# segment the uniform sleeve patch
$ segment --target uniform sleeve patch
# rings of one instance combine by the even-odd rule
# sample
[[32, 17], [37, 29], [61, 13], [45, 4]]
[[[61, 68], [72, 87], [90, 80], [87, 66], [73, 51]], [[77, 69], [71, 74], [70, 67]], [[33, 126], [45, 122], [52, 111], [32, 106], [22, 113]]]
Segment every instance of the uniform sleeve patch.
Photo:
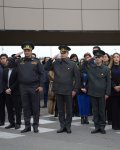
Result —
[[32, 61], [31, 64], [35, 64], [36, 66], [37, 62], [33, 61]]

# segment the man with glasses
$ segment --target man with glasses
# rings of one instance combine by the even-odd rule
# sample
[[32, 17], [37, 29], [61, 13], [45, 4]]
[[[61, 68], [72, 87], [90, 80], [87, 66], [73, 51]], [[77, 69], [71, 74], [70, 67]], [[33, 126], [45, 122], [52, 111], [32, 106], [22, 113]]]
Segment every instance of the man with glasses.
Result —
[[[72, 112], [72, 97], [74, 97], [75, 96], [77, 91], [80, 84], [79, 80], [80, 76], [79, 75], [79, 71], [75, 63], [68, 58], [69, 53], [70, 49], [68, 46], [59, 46], [60, 53], [58, 59], [58, 56], [56, 56], [52, 59], [48, 60], [48, 61], [46, 65], [45, 69], [50, 70], [48, 69], [53, 68], [54, 72], [53, 90], [56, 95], [58, 111], [59, 116], [60, 128], [57, 132], [57, 133], [68, 132], [66, 133], [71, 133]], [[65, 105], [66, 107], [66, 116], [65, 113]], [[73, 83], [74, 80], [74, 85]]]
[[108, 67], [102, 64], [103, 56], [105, 53], [104, 51], [100, 50], [95, 50], [97, 51], [93, 51], [94, 56], [95, 60], [95, 64], [87, 63], [85, 65], [88, 76], [88, 95], [90, 95], [92, 106], [93, 114], [93, 118], [95, 129], [92, 131], [91, 132], [92, 134], [99, 133], [106, 134], [105, 127], [106, 122], [105, 121], [105, 101], [108, 97], [110, 95], [111, 87], [110, 71]]

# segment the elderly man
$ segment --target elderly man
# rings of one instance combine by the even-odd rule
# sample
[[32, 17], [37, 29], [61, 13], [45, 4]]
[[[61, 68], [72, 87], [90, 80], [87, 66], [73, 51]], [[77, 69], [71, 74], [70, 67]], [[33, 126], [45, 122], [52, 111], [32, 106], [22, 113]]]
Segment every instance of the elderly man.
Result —
[[[60, 57], [58, 60], [56, 56], [52, 59], [48, 60], [47, 64], [45, 68], [49, 70], [52, 67], [54, 71], [54, 77], [53, 86], [53, 90], [56, 95], [59, 118], [60, 126], [61, 127], [57, 132], [57, 133], [68, 132], [66, 133], [71, 133], [72, 112], [72, 96], [73, 98], [78, 90], [78, 88], [80, 83], [79, 78], [80, 78], [79, 73], [79, 71], [75, 63], [68, 58], [69, 53], [70, 49], [68, 46], [59, 46], [60, 53]], [[65, 113], [65, 105], [66, 107], [66, 116]], [[52, 61], [55, 60], [54, 62]]]

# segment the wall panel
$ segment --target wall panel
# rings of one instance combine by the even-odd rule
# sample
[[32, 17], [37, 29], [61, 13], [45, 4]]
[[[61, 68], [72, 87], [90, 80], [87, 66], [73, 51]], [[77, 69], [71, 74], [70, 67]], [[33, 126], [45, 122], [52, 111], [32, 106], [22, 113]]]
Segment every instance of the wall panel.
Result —
[[3, 6], [3, 0], [0, 0], [0, 6]]
[[53, 9], [49, 10], [45, 10], [44, 15], [44, 20], [45, 22], [44, 21], [45, 30], [80, 30], [82, 29], [81, 24], [81, 10], [56, 10]]
[[81, 9], [81, 0], [44, 0], [44, 7], [47, 8], [55, 8], [70, 9]]
[[4, 4], [5, 6], [16, 7], [21, 7], [34, 8], [43, 8], [43, 0], [4, 0]]
[[16, 8], [5, 8], [5, 29], [8, 30], [8, 29], [11, 30], [11, 29], [16, 30], [43, 30], [43, 10], [41, 9], [32, 9]]
[[118, 9], [118, 0], [82, 0], [82, 9]]
[[0, 7], [0, 30], [4, 29], [4, 22], [3, 13], [3, 9], [4, 8]]
[[83, 10], [83, 30], [118, 30], [118, 11], [116, 10]]

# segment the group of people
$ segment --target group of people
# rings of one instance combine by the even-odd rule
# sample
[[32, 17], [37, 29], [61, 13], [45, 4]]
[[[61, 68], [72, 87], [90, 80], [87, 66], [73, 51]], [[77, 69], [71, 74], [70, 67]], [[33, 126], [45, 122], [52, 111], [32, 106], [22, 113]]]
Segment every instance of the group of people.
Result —
[[5, 103], [7, 107], [9, 125], [5, 127], [7, 129], [15, 127], [15, 129], [19, 129], [21, 124], [21, 112], [23, 108], [23, 112], [25, 127], [21, 132], [22, 133], [31, 131], [31, 124], [30, 120], [33, 115], [33, 129], [35, 133], [39, 133], [38, 132], [40, 109], [40, 92], [44, 92], [44, 104], [43, 108], [47, 107], [49, 84], [48, 72], [53, 71], [54, 77], [52, 87], [52, 91], [54, 92], [56, 100], [56, 104], [60, 124], [60, 128], [57, 133], [67, 132], [68, 134], [72, 133], [71, 128], [72, 117], [75, 115], [81, 116], [81, 124], [89, 124], [88, 116], [91, 114], [93, 115], [93, 120], [95, 129], [91, 131], [91, 134], [99, 133], [106, 134], [105, 127], [107, 119], [108, 124], [112, 124], [112, 128], [116, 130], [120, 130], [120, 88], [120, 53], [115, 53], [111, 56], [99, 48], [101, 47], [95, 46], [93, 49], [93, 58], [90, 53], [85, 53], [84, 58], [79, 61], [77, 54], [73, 54], [69, 57], [70, 46], [62, 45], [58, 47], [60, 53], [52, 58], [46, 57], [42, 63], [40, 61], [32, 52], [34, 46], [32, 42], [27, 42], [22, 44], [22, 48], [25, 56], [22, 58], [20, 58], [20, 54], [16, 54], [9, 59], [6, 54], [1, 54], [0, 57], [0, 118], [0, 126], [4, 125], [5, 121]]
[[5, 127], [7, 129], [12, 128], [19, 129], [21, 125], [21, 110], [23, 110], [24, 117], [25, 127], [21, 132], [22, 133], [26, 132], [31, 131], [31, 116], [33, 116], [33, 130], [36, 134], [38, 131], [39, 122], [40, 108], [40, 95], [39, 93], [43, 91], [44, 81], [44, 70], [43, 66], [38, 59], [33, 56], [32, 55], [32, 51], [34, 47], [33, 43], [30, 42], [24, 43], [21, 46], [24, 52], [25, 57], [21, 58], [18, 58], [18, 55], [14, 55], [13, 57], [9, 58], [8, 59], [7, 55], [3, 54], [0, 55], [1, 65], [0, 79], [1, 83], [0, 82], [1, 87], [0, 100], [0, 125], [4, 125], [5, 121], [5, 103], [7, 107], [9, 125]]

